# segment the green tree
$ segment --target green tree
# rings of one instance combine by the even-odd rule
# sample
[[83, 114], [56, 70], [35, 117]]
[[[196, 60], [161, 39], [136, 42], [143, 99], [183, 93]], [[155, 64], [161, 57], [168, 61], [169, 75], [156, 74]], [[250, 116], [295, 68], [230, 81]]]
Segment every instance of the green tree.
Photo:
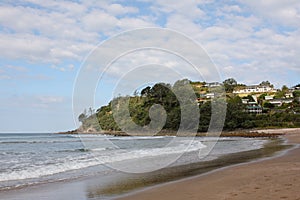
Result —
[[258, 85], [262, 86], [265, 86], [274, 87], [268, 80], [267, 81], [263, 81]]
[[285, 85], [283, 85], [281, 89], [282, 90], [277, 91], [274, 97], [274, 98], [278, 98], [276, 99], [280, 98], [284, 98], [285, 97], [285, 93], [286, 95], [289, 91], [289, 88]]
[[81, 113], [78, 117], [79, 122], [81, 122], [83, 124], [86, 119], [87, 119], [87, 115], [85, 113]]
[[238, 96], [236, 96], [228, 100], [227, 105], [227, 111], [226, 115], [224, 128], [228, 130], [233, 130], [239, 128], [243, 128], [243, 123], [248, 119], [249, 113], [248, 115], [245, 111], [246, 106], [242, 103], [242, 99]]
[[150, 95], [151, 91], [151, 87], [149, 86], [148, 86], [142, 90], [141, 93], [142, 96], [147, 97]]
[[281, 91], [285, 93], [285, 94], [289, 92], [289, 88], [285, 85], [283, 85]]
[[248, 99], [250, 103], [251, 102], [255, 102], [255, 101], [252, 95], [248, 95], [248, 96], [242, 98], [244, 99]]
[[211, 118], [211, 110], [212, 112], [211, 102], [209, 102], [211, 101], [207, 102], [201, 105], [200, 110], [200, 117], [198, 131], [201, 132], [206, 132], [208, 130]]
[[224, 81], [223, 82], [224, 87], [226, 92], [228, 93], [232, 93], [234, 89], [237, 85], [237, 81], [233, 78], [228, 78], [230, 79], [227, 79]]
[[300, 90], [296, 90], [293, 92], [293, 96], [296, 97], [300, 97]]
[[263, 105], [263, 107], [271, 109], [275, 107], [275, 105], [270, 103], [271, 102], [265, 102]]

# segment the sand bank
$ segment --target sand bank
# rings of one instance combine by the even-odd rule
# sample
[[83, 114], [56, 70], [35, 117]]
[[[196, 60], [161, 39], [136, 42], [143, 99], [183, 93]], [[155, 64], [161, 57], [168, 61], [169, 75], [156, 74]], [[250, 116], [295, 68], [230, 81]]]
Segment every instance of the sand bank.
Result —
[[287, 199], [300, 200], [300, 143], [300, 129], [285, 129], [283, 130], [271, 130], [274, 132], [284, 132], [289, 144], [295, 144], [295, 147], [286, 154], [270, 159], [231, 167], [211, 173], [194, 177], [187, 179], [166, 184], [165, 184], [132, 194], [118, 199], [123, 200], [155, 200], [159, 199], [170, 200], [190, 200], [209, 199], [228, 200], [279, 199]]

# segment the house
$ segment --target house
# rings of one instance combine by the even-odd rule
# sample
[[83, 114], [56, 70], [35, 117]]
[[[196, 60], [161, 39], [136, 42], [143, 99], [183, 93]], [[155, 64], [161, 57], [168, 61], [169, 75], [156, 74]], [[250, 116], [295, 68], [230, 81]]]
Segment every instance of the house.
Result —
[[263, 112], [263, 108], [255, 102], [248, 102], [247, 106], [246, 107], [246, 112], [256, 114], [261, 114]]
[[265, 96], [264, 99], [267, 100], [271, 100], [275, 97], [273, 96], [267, 95], [269, 96]]
[[291, 92], [298, 90], [300, 90], [300, 85], [299, 87], [300, 84], [298, 84], [298, 85], [291, 88], [290, 89]]
[[285, 96], [285, 98], [293, 98], [294, 97], [292, 92], [288, 93], [286, 93]]
[[215, 98], [215, 94], [213, 93], [206, 93], [205, 96], [205, 98], [210, 99], [211, 99]]
[[217, 87], [222, 86], [222, 83], [216, 82], [210, 82], [212, 83], [207, 83], [206, 82], [205, 87], [209, 87], [209, 88], [213, 87]]
[[282, 98], [278, 99], [273, 99], [269, 101], [270, 103], [276, 106], [280, 106], [284, 103], [292, 103], [293, 101], [293, 99], [291, 98], [289, 99]]
[[274, 88], [268, 85], [249, 85], [251, 86], [246, 86], [243, 88], [238, 89], [233, 91], [234, 94], [243, 94], [260, 93], [265, 93], [276, 92], [276, 90], [274, 90]]
[[263, 108], [256, 102], [249, 102], [249, 99], [242, 99], [242, 103], [247, 105], [246, 106], [245, 112], [257, 114], [261, 114], [263, 112]]
[[250, 99], [242, 99], [242, 103], [244, 104], [248, 104], [249, 100]]

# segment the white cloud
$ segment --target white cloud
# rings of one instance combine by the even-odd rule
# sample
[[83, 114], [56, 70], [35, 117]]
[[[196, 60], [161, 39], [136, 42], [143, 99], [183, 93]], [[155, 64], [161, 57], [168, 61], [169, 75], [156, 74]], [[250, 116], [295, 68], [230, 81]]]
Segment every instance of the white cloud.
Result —
[[65, 100], [64, 99], [63, 97], [55, 96], [38, 96], [37, 98], [39, 103], [46, 105], [49, 104], [57, 103], [61, 103]]
[[239, 5], [226, 5], [220, 9], [224, 12], [230, 13], [234, 12], [238, 12], [238, 13], [242, 12], [242, 10]]
[[269, 22], [271, 22], [285, 26], [288, 25], [292, 26], [299, 27], [300, 23], [300, 2], [297, 0], [276, 1], [272, 0], [266, 0], [262, 1], [258, 0], [242, 0], [244, 1], [240, 1], [240, 2], [249, 6], [255, 14], [258, 14], [268, 19]]
[[106, 11], [111, 14], [115, 16], [127, 14], [132, 13], [138, 13], [139, 11], [139, 9], [135, 7], [123, 6], [121, 4], [117, 4], [113, 3], [115, 4], [111, 4], [106, 7]]
[[159, 1], [150, 1], [154, 4], [152, 7], [153, 12], [155, 12], [159, 11], [164, 13], [169, 14], [176, 12], [177, 14], [182, 15], [191, 20], [199, 19], [200, 18], [205, 16], [206, 15], [204, 11], [202, 11], [199, 7], [199, 5], [209, 2], [210, 1], [204, 0], [189, 0], [181, 1], [167, 0], [161, 1], [157, 0]]
[[[16, 0], [13, 4], [4, 2], [0, 7], [0, 23], [3, 31], [0, 35], [0, 50], [4, 59], [23, 59], [27, 61], [38, 63], [50, 63], [61, 71], [69, 71], [68, 67], [58, 67], [66, 59], [80, 61], [99, 41], [125, 30], [160, 25], [158, 15], [164, 18], [165, 27], [177, 30], [184, 33], [204, 46], [210, 55], [219, 67], [230, 66], [237, 70], [244, 69], [251, 67], [255, 70], [256, 65], [262, 65], [271, 70], [278, 69], [283, 66], [291, 70], [297, 70], [300, 64], [297, 58], [300, 52], [299, 27], [299, 16], [300, 10], [299, 1], [295, 0], [281, 1], [273, 1], [269, 0], [263, 1], [250, 0], [227, 3], [210, 0], [166, 1], [147, 1], [150, 6], [151, 13], [140, 13], [142, 9], [129, 5], [124, 1], [101, 1], [89, 0], [81, 2], [48, 0], [42, 1], [32, 0], [20, 1]], [[293, 30], [284, 30], [284, 26], [292, 26]]]
[[59, 66], [55, 65], [51, 65], [51, 68], [54, 69], [58, 70], [62, 72], [70, 71], [74, 70], [75, 66], [72, 64], [70, 64], [64, 67]]
[[127, 17], [120, 19], [117, 25], [119, 26], [121, 30], [129, 30], [138, 28], [153, 27], [157, 27], [157, 25], [156, 24], [152, 22], [151, 18], [146, 17], [136, 18], [130, 18]]
[[112, 15], [110, 15], [102, 11], [96, 10], [94, 10], [83, 17], [83, 23], [85, 28], [89, 31], [100, 31], [105, 33], [105, 32], [113, 30], [115, 28], [118, 21], [118, 19]]
[[[0, 51], [5, 53], [0, 56], [10, 59], [24, 59], [31, 62], [50, 62], [59, 63], [66, 59], [82, 60], [85, 55], [102, 39], [117, 33], [120, 31], [148, 26], [156, 26], [147, 16], [133, 17], [128, 17], [127, 14], [139, 13], [139, 9], [134, 7], [121, 5], [116, 3], [112, 4], [108, 1], [84, 1], [81, 4], [69, 1], [58, 1], [47, 0], [42, 2], [34, 0], [26, 0], [28, 2], [16, 1], [14, 5], [4, 4], [0, 6], [0, 26], [4, 30], [0, 35]], [[123, 17], [117, 18], [120, 14]], [[38, 5], [37, 7], [30, 5]]]
[[7, 59], [24, 59], [27, 61], [39, 63], [59, 63], [63, 61], [63, 59], [71, 59], [79, 61], [84, 57], [86, 53], [94, 47], [94, 45], [80, 42], [76, 41], [60, 40], [51, 39], [43, 36], [38, 36], [30, 34], [24, 34], [21, 33], [17, 34], [0, 34], [0, 51], [2, 52], [1, 56]]
[[166, 27], [169, 28], [180, 31], [181, 32], [185, 34], [186, 34], [192, 38], [195, 38], [202, 30], [201, 26], [198, 25], [193, 22], [184, 16], [182, 15], [172, 14], [174, 15], [170, 15], [167, 20]]

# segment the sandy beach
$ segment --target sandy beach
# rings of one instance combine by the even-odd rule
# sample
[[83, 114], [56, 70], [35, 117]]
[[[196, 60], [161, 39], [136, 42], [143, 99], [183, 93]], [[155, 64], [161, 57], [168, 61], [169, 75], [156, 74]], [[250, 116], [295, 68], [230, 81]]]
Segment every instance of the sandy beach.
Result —
[[[284, 132], [289, 144], [295, 145], [294, 148], [286, 153], [273, 158], [261, 161], [243, 164], [223, 169], [210, 173], [190, 178], [153, 187], [118, 199], [121, 200], [155, 200], [159, 199], [170, 200], [189, 200], [210, 199], [227, 200], [280, 199], [287, 199], [300, 200], [300, 146], [300, 129], [283, 129], [281, 130], [270, 130], [270, 132]], [[267, 130], [260, 130], [265, 132]]]

